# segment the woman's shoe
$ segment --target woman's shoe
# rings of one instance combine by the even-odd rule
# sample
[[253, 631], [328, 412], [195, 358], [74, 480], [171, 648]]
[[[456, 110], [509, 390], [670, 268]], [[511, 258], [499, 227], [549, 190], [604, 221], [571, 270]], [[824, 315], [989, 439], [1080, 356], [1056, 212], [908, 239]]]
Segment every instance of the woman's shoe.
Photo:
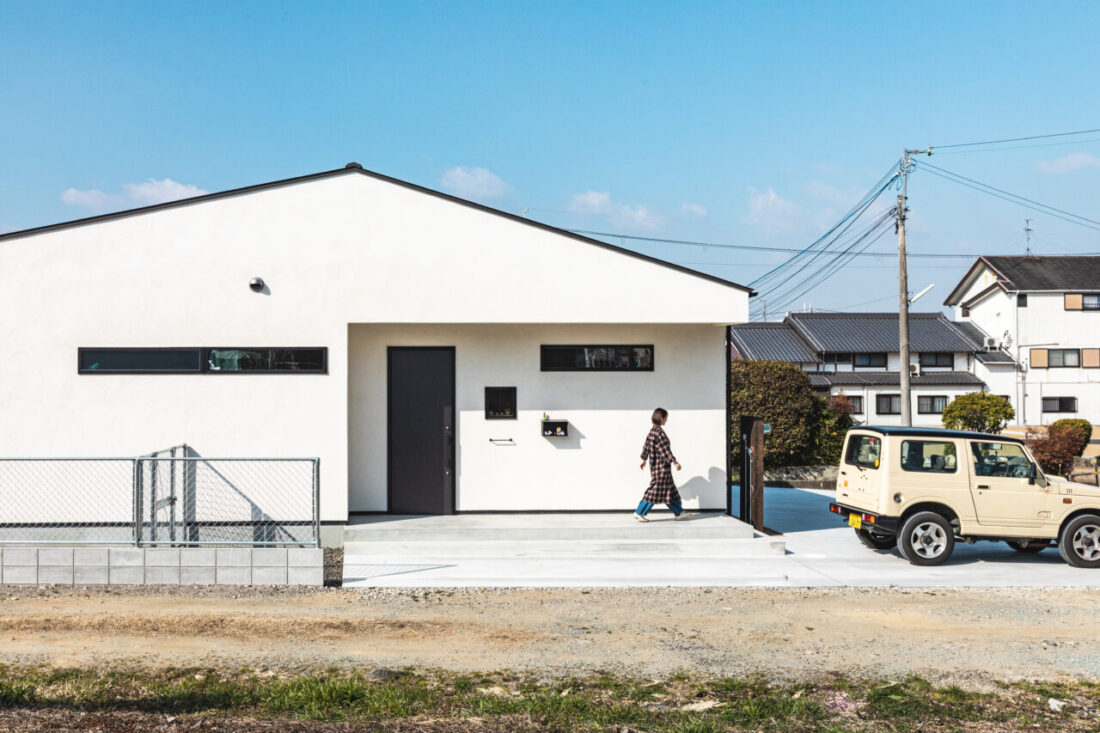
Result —
[[640, 522], [649, 522], [650, 520], [646, 517], [643, 515], [636, 513], [635, 512], [634, 517], [635, 519]]
[[684, 511], [677, 515], [674, 515], [673, 519], [676, 521], [686, 520], [690, 518], [689, 512]]

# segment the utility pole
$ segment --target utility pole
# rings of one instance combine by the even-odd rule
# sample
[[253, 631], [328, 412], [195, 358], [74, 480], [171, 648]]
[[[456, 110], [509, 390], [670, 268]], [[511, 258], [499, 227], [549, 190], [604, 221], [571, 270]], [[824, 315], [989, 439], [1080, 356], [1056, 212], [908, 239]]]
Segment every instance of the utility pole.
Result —
[[1030, 226], [1030, 218], [1024, 218], [1025, 224], [1024, 230], [1026, 241], [1026, 256], [1031, 256], [1030, 243], [1031, 234], [1033, 230]]
[[899, 336], [900, 366], [899, 371], [900, 393], [900, 417], [903, 426], [912, 426], [910, 371], [909, 305], [906, 245], [907, 182], [911, 166], [911, 157], [914, 153], [931, 155], [931, 146], [924, 150], [904, 149], [900, 164], [901, 188], [897, 202], [898, 262], [899, 302]]

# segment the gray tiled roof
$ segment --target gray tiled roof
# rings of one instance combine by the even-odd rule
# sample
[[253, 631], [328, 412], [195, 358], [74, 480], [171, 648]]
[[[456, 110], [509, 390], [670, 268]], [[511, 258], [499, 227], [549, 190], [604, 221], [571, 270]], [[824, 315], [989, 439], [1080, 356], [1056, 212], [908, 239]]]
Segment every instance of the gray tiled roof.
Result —
[[[895, 352], [899, 350], [899, 319], [896, 313], [790, 313], [786, 319], [814, 350], [824, 352]], [[975, 345], [939, 312], [933, 313], [911, 313], [909, 319], [910, 343], [912, 352], [933, 351], [958, 352], [974, 351]]]
[[1011, 290], [1100, 290], [1100, 256], [987, 256], [982, 257], [1006, 282], [1006, 286]]
[[817, 357], [791, 327], [785, 323], [769, 323], [740, 324], [730, 327], [730, 336], [733, 343], [743, 358], [751, 360], [764, 360], [798, 362], [817, 362]]
[[974, 354], [978, 361], [984, 364], [1014, 364], [1015, 360], [1010, 355], [1003, 351], [999, 350], [993, 351], [979, 351]]
[[980, 348], [984, 347], [984, 340], [987, 335], [983, 330], [971, 322], [967, 321], [954, 321], [953, 325], [974, 343], [975, 348]]
[[967, 321], [956, 321], [952, 324], [974, 343], [975, 356], [979, 362], [993, 364], [1014, 364], [1015, 360], [1008, 354], [1001, 350], [985, 351], [985, 339], [987, 335], [983, 330], [971, 322]]
[[[889, 386], [900, 385], [900, 374], [895, 371], [859, 371], [859, 372], [809, 373], [812, 386], [817, 387], [846, 386]], [[980, 387], [985, 383], [976, 376], [967, 372], [949, 371], [951, 372], [933, 372], [911, 376], [911, 386], [958, 385]]]

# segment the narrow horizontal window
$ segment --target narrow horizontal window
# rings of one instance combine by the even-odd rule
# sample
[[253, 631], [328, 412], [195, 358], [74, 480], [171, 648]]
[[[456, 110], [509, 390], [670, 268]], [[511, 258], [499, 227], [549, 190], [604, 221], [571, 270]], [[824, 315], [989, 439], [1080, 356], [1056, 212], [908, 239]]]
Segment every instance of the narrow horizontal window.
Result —
[[113, 374], [264, 373], [327, 373], [327, 348], [231, 348], [176, 347], [172, 348], [78, 348], [78, 372], [82, 374], [103, 373]]
[[1077, 399], [1074, 397], [1044, 397], [1042, 400], [1042, 411], [1045, 413], [1073, 413], [1077, 412]]
[[118, 374], [123, 373], [141, 374], [156, 373], [201, 373], [202, 369], [201, 349], [197, 348], [78, 348], [78, 372], [83, 374], [96, 373]]
[[653, 345], [627, 346], [584, 346], [542, 345], [541, 350], [541, 371], [652, 371], [654, 367], [654, 349]]
[[887, 357], [886, 353], [854, 353], [853, 364], [857, 367], [885, 367], [887, 363]]
[[918, 396], [918, 414], [942, 414], [947, 404], [947, 396]]
[[831, 353], [825, 353], [823, 357], [823, 362], [827, 364], [850, 364], [852, 361], [852, 354], [847, 352], [833, 352]]
[[205, 349], [206, 370], [213, 373], [253, 372], [306, 373], [325, 373], [327, 369], [327, 348], [229, 348], [219, 347]]
[[1048, 363], [1049, 367], [1080, 367], [1080, 352], [1076, 349], [1050, 349], [1048, 352]]
[[919, 363], [921, 367], [953, 367], [954, 362], [953, 353], [949, 352], [921, 352], [919, 356]]

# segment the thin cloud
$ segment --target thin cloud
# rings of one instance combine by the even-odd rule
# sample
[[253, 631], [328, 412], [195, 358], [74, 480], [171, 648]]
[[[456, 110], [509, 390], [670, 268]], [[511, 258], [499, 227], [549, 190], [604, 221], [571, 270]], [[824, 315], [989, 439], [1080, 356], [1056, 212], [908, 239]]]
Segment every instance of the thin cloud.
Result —
[[1067, 155], [1056, 160], [1039, 163], [1036, 167], [1037, 171], [1044, 174], [1055, 175], [1077, 172], [1090, 169], [1100, 168], [1100, 158], [1089, 153], [1080, 152]]
[[703, 206], [698, 204], [684, 202], [680, 208], [680, 215], [686, 219], [701, 219], [707, 216], [707, 209]]
[[69, 188], [62, 192], [61, 200], [67, 204], [96, 211], [106, 211], [147, 206], [204, 195], [210, 192], [190, 184], [180, 183], [168, 178], [159, 180], [151, 178], [144, 182], [124, 184], [120, 193], [107, 193], [97, 189], [81, 189]]
[[484, 168], [478, 167], [469, 168], [460, 166], [448, 169], [442, 174], [441, 183], [445, 189], [462, 198], [478, 200], [487, 200], [503, 197], [511, 191], [511, 187], [496, 175]]
[[611, 225], [622, 228], [653, 230], [661, 225], [660, 218], [645, 206], [638, 204], [626, 204], [613, 201], [608, 192], [589, 191], [583, 193], [573, 194], [567, 209], [574, 214], [605, 216]]
[[759, 191], [754, 188], [749, 188], [749, 198], [748, 203], [749, 213], [745, 220], [749, 225], [768, 233], [780, 233], [789, 232], [797, 228], [801, 212], [797, 205], [779, 196], [770, 187], [764, 191]]

